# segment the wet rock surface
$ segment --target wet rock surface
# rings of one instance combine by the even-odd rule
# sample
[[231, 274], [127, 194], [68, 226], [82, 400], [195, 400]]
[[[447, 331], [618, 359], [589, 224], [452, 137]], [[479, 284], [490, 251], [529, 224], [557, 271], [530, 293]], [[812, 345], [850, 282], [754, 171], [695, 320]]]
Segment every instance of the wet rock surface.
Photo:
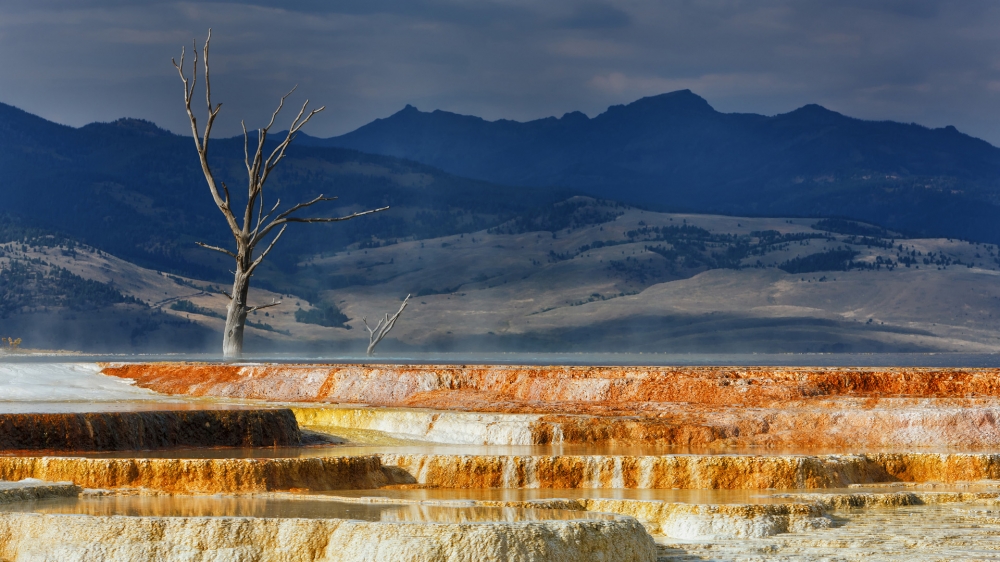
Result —
[[50, 482], [34, 479], [27, 479], [19, 481], [11, 482], [0, 481], [0, 505], [35, 501], [44, 499], [76, 497], [82, 491], [80, 487], [70, 482]]
[[0, 450], [94, 451], [143, 450], [177, 447], [270, 447], [299, 445], [301, 434], [293, 413], [287, 409], [215, 409], [211, 410], [168, 410], [68, 413], [0, 413]]

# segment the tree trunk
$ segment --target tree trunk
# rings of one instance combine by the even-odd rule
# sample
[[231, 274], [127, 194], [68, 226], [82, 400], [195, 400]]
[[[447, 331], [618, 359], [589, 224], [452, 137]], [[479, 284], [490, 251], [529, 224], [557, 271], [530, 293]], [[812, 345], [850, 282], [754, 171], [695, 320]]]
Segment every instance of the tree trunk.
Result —
[[247, 300], [249, 285], [249, 276], [243, 273], [241, 267], [235, 274], [232, 297], [228, 305], [223, 344], [223, 354], [225, 359], [238, 359], [242, 354], [245, 322], [247, 315]]

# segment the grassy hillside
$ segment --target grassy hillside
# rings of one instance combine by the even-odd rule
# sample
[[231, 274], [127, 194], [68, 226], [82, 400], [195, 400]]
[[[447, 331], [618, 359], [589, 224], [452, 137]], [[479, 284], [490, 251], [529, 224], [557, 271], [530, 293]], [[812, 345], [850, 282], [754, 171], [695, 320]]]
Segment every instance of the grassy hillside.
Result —
[[[282, 305], [252, 315], [247, 350], [288, 350], [305, 352], [362, 351], [368, 335], [359, 319], [395, 311], [406, 293], [414, 296], [382, 350], [606, 351], [688, 352], [993, 351], [1000, 342], [1000, 248], [953, 239], [904, 238], [900, 233], [853, 221], [658, 213], [578, 196], [504, 223], [474, 232], [317, 254], [301, 260], [293, 276], [274, 269], [265, 273], [250, 302], [284, 301]], [[86, 247], [9, 241], [1, 247], [0, 268], [11, 260], [40, 260], [88, 281], [113, 284], [133, 304], [109, 303], [105, 310], [124, 309], [159, 320], [161, 334], [198, 328], [200, 340], [191, 335], [174, 340], [174, 351], [216, 349], [226, 300], [211, 281], [150, 270]], [[89, 322], [104, 327], [108, 314], [84, 315], [65, 306], [38, 313], [25, 308], [10, 316], [21, 329], [74, 315], [81, 334]], [[137, 321], [120, 318], [121, 329], [107, 331], [107, 341], [123, 350], [155, 347], [155, 329], [136, 344], [129, 339]], [[277, 293], [258, 288], [266, 285], [288, 287]], [[25, 337], [25, 346], [40, 347], [39, 341]]]

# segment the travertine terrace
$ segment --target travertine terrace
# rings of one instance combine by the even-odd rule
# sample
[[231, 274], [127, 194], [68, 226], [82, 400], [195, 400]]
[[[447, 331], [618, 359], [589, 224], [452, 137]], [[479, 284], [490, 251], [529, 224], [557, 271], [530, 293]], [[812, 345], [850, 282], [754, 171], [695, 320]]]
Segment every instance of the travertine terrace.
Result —
[[457, 560], [540, 560], [563, 562], [586, 560], [621, 562], [653, 559], [654, 545], [636, 520], [596, 521], [530, 522], [505, 524], [475, 523], [440, 524], [371, 522], [337, 519], [214, 517], [210, 518], [23, 514], [0, 514], [0, 555], [9, 560], [190, 560], [192, 552], [210, 560], [269, 560], [351, 562], [386, 560], [409, 562]]
[[[961, 450], [989, 449], [1000, 443], [1000, 378], [999, 369], [696, 368], [355, 365], [272, 365], [244, 366], [160, 364], [108, 365], [102, 372], [135, 381], [138, 386], [162, 393], [302, 403], [364, 404], [384, 409], [328, 409], [310, 413], [299, 407], [300, 423], [382, 430], [431, 441], [467, 443], [461, 437], [438, 437], [433, 426], [441, 423], [482, 435], [479, 444], [530, 444], [563, 443], [755, 448], [791, 448], [797, 452], [830, 451], [851, 453], [884, 449]], [[395, 418], [408, 428], [391, 429]], [[475, 417], [454, 411], [486, 414]]]
[[[59, 450], [12, 450], [0, 456], [0, 481], [24, 482], [21, 492], [0, 492], [0, 559], [184, 559], [185, 552], [212, 559], [281, 558], [290, 560], [667, 560], [836, 559], [896, 560], [899, 549], [919, 545], [930, 559], [989, 558], [1000, 551], [1000, 370], [899, 368], [638, 368], [638, 367], [123, 364], [100, 367], [105, 380], [128, 384], [128, 392], [158, 403], [183, 402], [188, 409], [162, 409], [166, 426], [91, 412], [32, 416], [25, 405], [15, 407], [19, 427], [90, 427], [94, 435]], [[98, 453], [99, 436], [136, 427], [190, 427], [172, 442], [117, 440], [124, 445], [104, 449], [138, 449]], [[229, 431], [200, 432], [205, 411], [232, 417]]]

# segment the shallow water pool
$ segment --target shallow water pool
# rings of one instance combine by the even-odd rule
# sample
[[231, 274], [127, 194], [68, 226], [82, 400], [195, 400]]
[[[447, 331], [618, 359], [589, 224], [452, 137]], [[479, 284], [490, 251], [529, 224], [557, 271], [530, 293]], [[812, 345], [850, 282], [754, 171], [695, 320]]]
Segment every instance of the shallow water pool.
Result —
[[0, 506], [0, 512], [31, 512], [49, 514], [75, 514], [101, 516], [213, 517], [305, 518], [316, 519], [346, 519], [379, 522], [457, 523], [472, 522], [506, 522], [560, 520], [609, 519], [608, 515], [583, 511], [465, 506], [444, 506], [413, 504], [357, 503], [322, 499], [311, 499], [210, 496], [83, 496], [78, 498], [52, 498]]

